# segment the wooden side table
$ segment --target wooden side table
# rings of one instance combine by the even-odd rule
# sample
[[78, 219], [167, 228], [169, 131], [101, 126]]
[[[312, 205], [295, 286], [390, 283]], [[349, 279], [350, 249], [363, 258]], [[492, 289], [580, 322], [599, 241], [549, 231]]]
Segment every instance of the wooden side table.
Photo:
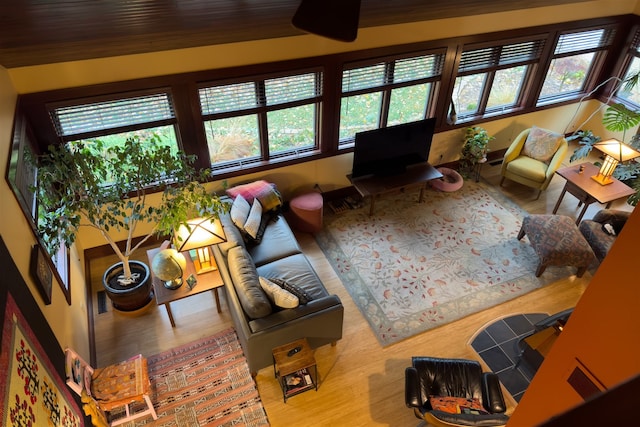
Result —
[[[599, 168], [591, 163], [583, 163], [559, 169], [555, 172], [566, 180], [565, 185], [557, 201], [552, 213], [556, 213], [561, 203], [566, 192], [568, 192], [574, 196], [579, 200], [578, 207], [584, 205], [576, 220], [576, 224], [579, 224], [589, 205], [595, 202], [605, 205], [606, 209], [610, 207], [612, 201], [635, 194], [635, 190], [615, 178], [611, 184], [601, 185], [590, 177], [598, 173]], [[581, 172], [580, 168], [581, 166], [585, 166]]]
[[[170, 304], [172, 302], [211, 290], [214, 292], [217, 310], [220, 314], [221, 308], [218, 288], [224, 287], [224, 282], [218, 269], [201, 274], [196, 275], [193, 260], [188, 252], [183, 252], [187, 262], [187, 268], [183, 276], [183, 283], [178, 289], [169, 289], [164, 286], [163, 282], [159, 279], [151, 271], [155, 297], [158, 305], [165, 305], [166, 310], [172, 327], [175, 327], [175, 323], [171, 309]], [[151, 266], [153, 258], [161, 249], [156, 248], [146, 251]], [[193, 274], [197, 281], [191, 289], [188, 285], [186, 279]]]
[[274, 376], [278, 381], [282, 390], [284, 402], [290, 397], [312, 389], [317, 391], [318, 385], [317, 367], [313, 352], [305, 338], [301, 339], [273, 349], [274, 371]]

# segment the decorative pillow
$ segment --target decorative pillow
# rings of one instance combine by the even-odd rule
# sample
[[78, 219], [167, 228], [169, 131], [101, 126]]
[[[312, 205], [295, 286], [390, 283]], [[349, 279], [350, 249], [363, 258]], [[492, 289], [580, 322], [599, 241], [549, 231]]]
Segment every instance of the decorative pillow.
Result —
[[234, 200], [231, 208], [230, 215], [233, 222], [241, 231], [244, 231], [244, 226], [251, 210], [251, 206], [247, 200], [241, 195], [238, 195]]
[[308, 293], [298, 286], [287, 282], [282, 279], [276, 278], [271, 278], [269, 280], [297, 297], [300, 305], [304, 305], [308, 303], [308, 302], [312, 300], [311, 296], [308, 295]]
[[480, 404], [479, 399], [473, 398], [465, 398], [445, 396], [429, 396], [429, 403], [434, 410], [455, 414], [464, 414], [487, 415], [490, 413]]
[[243, 228], [246, 233], [253, 239], [256, 240], [262, 219], [262, 205], [258, 199], [254, 199], [251, 209], [245, 222]]
[[288, 308], [294, 308], [299, 305], [299, 301], [297, 297], [269, 280], [263, 277], [259, 277], [260, 284], [262, 288], [267, 295], [273, 303], [278, 307], [287, 309]]
[[537, 160], [547, 163], [549, 163], [557, 150], [562, 137], [560, 134], [534, 126], [532, 126], [531, 130], [526, 140], [522, 149], [522, 154]]
[[278, 191], [276, 190], [275, 185], [264, 180], [259, 180], [251, 183], [239, 185], [233, 187], [226, 190], [226, 194], [235, 199], [238, 195], [242, 195], [251, 204], [256, 197], [261, 203], [264, 211], [269, 211], [279, 208], [282, 204], [282, 199]]

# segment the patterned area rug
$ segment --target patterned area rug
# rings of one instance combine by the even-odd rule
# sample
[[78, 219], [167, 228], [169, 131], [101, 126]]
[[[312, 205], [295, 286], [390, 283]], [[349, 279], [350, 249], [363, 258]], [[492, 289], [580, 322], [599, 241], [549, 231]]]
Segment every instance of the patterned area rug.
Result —
[[251, 376], [234, 329], [229, 329], [213, 336], [152, 356], [148, 357], [149, 372], [153, 393], [151, 398], [158, 416], [156, 422], [149, 416], [124, 425], [128, 427], [150, 425], [157, 427], [239, 426], [269, 426], [267, 418], [254, 381]]
[[426, 190], [424, 203], [417, 203], [418, 192], [388, 194], [377, 200], [374, 216], [369, 216], [368, 202], [363, 208], [337, 214], [327, 213], [324, 219], [324, 229], [315, 235], [317, 241], [380, 342], [384, 346], [501, 303], [573, 274], [571, 268], [548, 268], [540, 278], [534, 277], [538, 260], [526, 237], [518, 242], [517, 237], [525, 212], [499, 192], [485, 184], [466, 181], [463, 188], [453, 193]]

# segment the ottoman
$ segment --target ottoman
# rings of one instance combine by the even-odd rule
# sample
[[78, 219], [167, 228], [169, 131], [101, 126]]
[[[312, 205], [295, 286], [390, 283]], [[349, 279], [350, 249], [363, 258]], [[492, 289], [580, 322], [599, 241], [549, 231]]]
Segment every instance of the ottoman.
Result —
[[322, 229], [323, 217], [323, 195], [317, 192], [311, 192], [294, 197], [289, 203], [290, 212], [287, 218], [293, 227], [300, 231], [312, 233], [318, 232]]
[[573, 266], [577, 267], [576, 277], [581, 277], [589, 266], [595, 259], [592, 249], [575, 224], [575, 220], [570, 217], [562, 215], [531, 215], [524, 218], [518, 237], [518, 241], [526, 235], [539, 258], [539, 265], [536, 271], [536, 277], [540, 276], [548, 266]]

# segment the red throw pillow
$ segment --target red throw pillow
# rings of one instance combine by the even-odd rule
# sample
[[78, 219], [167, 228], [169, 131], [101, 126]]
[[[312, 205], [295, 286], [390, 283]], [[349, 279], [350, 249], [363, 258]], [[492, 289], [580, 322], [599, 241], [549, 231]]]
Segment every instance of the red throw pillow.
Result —
[[473, 398], [466, 398], [443, 396], [430, 396], [429, 400], [431, 407], [435, 410], [455, 414], [466, 414], [485, 415], [489, 414], [480, 403], [479, 399]]

